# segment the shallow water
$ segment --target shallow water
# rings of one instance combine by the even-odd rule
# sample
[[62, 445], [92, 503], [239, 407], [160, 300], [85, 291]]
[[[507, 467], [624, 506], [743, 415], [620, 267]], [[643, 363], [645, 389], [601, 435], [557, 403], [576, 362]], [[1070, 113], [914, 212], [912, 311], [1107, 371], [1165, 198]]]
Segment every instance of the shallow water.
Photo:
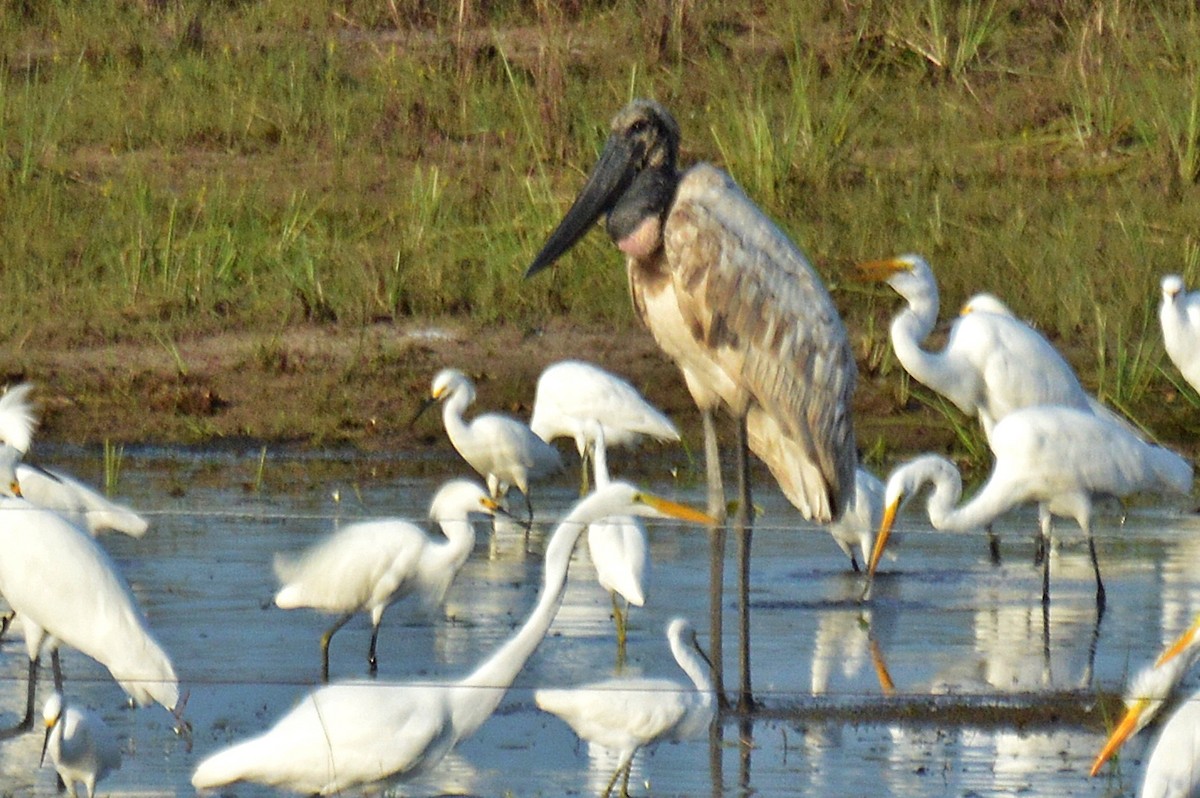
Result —
[[[1177, 507], [1146, 503], [1132, 507], [1125, 522], [1102, 513], [1096, 530], [1109, 607], [1097, 629], [1091, 566], [1077, 531], [1062, 523], [1063, 545], [1054, 555], [1047, 645], [1040, 596], [1040, 570], [1032, 567], [1034, 512], [1017, 513], [1000, 526], [1002, 565], [991, 564], [982, 537], [930, 534], [911, 510], [868, 603], [860, 603], [861, 584], [827, 534], [802, 523], [777, 492], [759, 489], [752, 575], [754, 688], [765, 710], [748, 724], [731, 715], [720, 724], [720, 738], [662, 746], [637, 759], [631, 793], [662, 795], [961, 796], [1005, 794], [1113, 796], [1134, 794], [1149, 730], [1127, 745], [1126, 757], [1093, 780], [1086, 772], [1105, 735], [1095, 696], [1120, 691], [1127, 675], [1152, 659], [1200, 610], [1195, 563], [1200, 552], [1200, 520]], [[127, 710], [123, 694], [102, 667], [71, 651], [63, 652], [68, 693], [99, 711], [124, 742], [124, 767], [100, 784], [100, 795], [191, 795], [189, 776], [197, 761], [220, 746], [266, 728], [313, 684], [319, 673], [318, 637], [330, 619], [312, 612], [260, 608], [273, 592], [272, 554], [299, 550], [348, 519], [389, 515], [423, 517], [432, 492], [445, 477], [466, 475], [458, 462], [272, 456], [259, 476], [259, 452], [206, 453], [146, 450], [125, 452], [117, 495], [153, 518], [151, 531], [140, 541], [112, 535], [102, 539], [132, 585], [191, 696], [185, 713], [194, 728], [190, 749], [161, 707]], [[611, 675], [616, 655], [607, 595], [595, 584], [584, 545], [578, 548], [559, 617], [492, 719], [429, 774], [390, 789], [399, 795], [597, 795], [613, 771], [608, 756], [578, 743], [564, 723], [535, 709], [531, 692], [539, 686], [569, 686]], [[463, 676], [508, 636], [531, 606], [541, 570], [540, 554], [551, 523], [575, 498], [572, 478], [535, 493], [539, 521], [527, 542], [519, 528], [480, 524], [476, 549], [448, 593], [444, 615], [421, 613], [405, 602], [388, 610], [379, 642], [380, 678], [399, 679]], [[671, 616], [688, 615], [707, 644], [707, 535], [696, 529], [666, 523], [651, 526], [653, 566], [647, 607], [632, 611], [626, 672], [681, 678], [662, 633]], [[56, 796], [53, 770], [37, 767], [42, 735], [33, 732], [0, 744], [0, 792], [23, 795]], [[24, 646], [10, 637], [0, 647], [0, 725], [15, 722], [24, 705]], [[365, 615], [348, 624], [333, 641], [333, 677], [364, 677], [369, 626]], [[39, 460], [99, 485], [102, 475], [98, 454], [71, 449], [41, 449]], [[665, 465], [642, 460], [637, 481], [663, 494], [702, 505], [700, 486], [676, 483]], [[727, 567], [726, 683], [736, 683], [734, 573]], [[222, 795], [274, 795], [266, 788], [239, 785]]]

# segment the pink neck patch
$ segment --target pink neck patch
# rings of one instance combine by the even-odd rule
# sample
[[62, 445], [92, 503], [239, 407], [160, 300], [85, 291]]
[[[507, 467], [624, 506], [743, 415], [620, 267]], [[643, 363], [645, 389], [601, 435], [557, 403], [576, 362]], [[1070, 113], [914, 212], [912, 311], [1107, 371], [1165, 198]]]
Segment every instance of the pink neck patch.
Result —
[[661, 225], [657, 216], [651, 216], [646, 219], [629, 235], [616, 242], [619, 249], [628, 256], [639, 259], [646, 258], [655, 252], [661, 245]]

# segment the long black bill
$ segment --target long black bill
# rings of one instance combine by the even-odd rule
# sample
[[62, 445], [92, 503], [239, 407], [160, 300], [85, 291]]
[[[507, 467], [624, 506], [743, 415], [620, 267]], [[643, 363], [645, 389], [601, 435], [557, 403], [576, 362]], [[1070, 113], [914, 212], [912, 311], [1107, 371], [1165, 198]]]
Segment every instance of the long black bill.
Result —
[[54, 727], [53, 724], [48, 724], [46, 727], [43, 743], [41, 750], [41, 756], [39, 760], [39, 767], [43, 766], [48, 747], [48, 743]]
[[425, 399], [421, 406], [408, 423], [410, 429], [424, 413], [432, 406], [437, 403], [437, 399], [433, 397], [430, 397]]
[[526, 279], [553, 263], [587, 233], [600, 216], [611, 209], [636, 175], [638, 155], [627, 140], [611, 135], [585, 185], [570, 208], [525, 273]]

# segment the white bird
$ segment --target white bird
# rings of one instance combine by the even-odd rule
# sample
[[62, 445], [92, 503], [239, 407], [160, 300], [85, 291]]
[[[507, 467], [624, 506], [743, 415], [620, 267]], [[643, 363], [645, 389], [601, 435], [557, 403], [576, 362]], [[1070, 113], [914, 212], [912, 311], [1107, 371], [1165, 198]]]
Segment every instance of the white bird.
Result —
[[706, 524], [713, 519], [692, 509], [659, 498], [618, 482], [579, 501], [557, 528], [546, 547], [543, 583], [536, 605], [521, 628], [470, 674], [455, 682], [441, 680], [400, 683], [362, 681], [333, 683], [310, 692], [268, 731], [210, 755], [197, 766], [191, 781], [197, 789], [209, 789], [241, 781], [255, 782], [305, 793], [332, 794], [360, 784], [409, 775], [435, 766], [459, 741], [474, 733], [493, 712], [524, 665], [544, 637], [562, 601], [569, 562], [576, 541], [588, 523], [608, 515], [625, 513], [674, 517]]
[[[630, 515], [604, 517], [588, 526], [587, 537], [590, 558], [595, 568], [598, 582], [610, 595], [616, 629], [619, 663], [624, 661], [629, 606], [645, 606], [645, 583], [649, 554], [647, 531], [640, 519]], [[591, 421], [585, 425], [594, 450], [595, 486], [599, 491], [611, 483], [606, 460], [606, 434], [596, 421]], [[625, 600], [624, 611], [618, 605], [618, 594]]]
[[472, 551], [476, 534], [469, 516], [473, 513], [492, 515], [498, 506], [479, 485], [467, 480], [454, 480], [441, 487], [432, 500], [429, 517], [440, 526], [443, 537], [432, 537], [416, 524], [397, 518], [364, 521], [344, 526], [297, 557], [277, 556], [274, 567], [281, 586], [273, 601], [282, 609], [305, 607], [341, 615], [321, 637], [322, 681], [329, 679], [329, 645], [334, 634], [358, 612], [370, 613], [372, 630], [368, 654], [369, 671], [373, 676], [377, 672], [376, 644], [383, 613], [389, 605], [405, 595], [416, 594], [428, 609], [440, 605], [449, 586]]
[[54, 512], [38, 508], [20, 498], [14, 468], [20, 453], [10, 445], [0, 445], [0, 539], [0, 593], [14, 610], [23, 629], [30, 663], [26, 715], [16, 729], [25, 730], [32, 726], [38, 664], [43, 648], [50, 648], [55, 664], [58, 658], [57, 643], [61, 642], [102, 663], [138, 705], [156, 701], [173, 713], [181, 710], [177, 677], [169, 657], [155, 639], [129, 587], [106, 552], [88, 534]]
[[148, 529], [149, 522], [132, 509], [116, 503], [75, 479], [59, 471], [22, 463], [17, 466], [16, 473], [23, 497], [35, 505], [59, 513], [94, 536], [107, 531], [114, 531], [133, 537], [142, 537]]
[[[748, 454], [751, 450], [767, 465], [785, 496], [806, 518], [826, 524], [838, 517], [851, 496], [857, 457], [850, 404], [857, 373], [847, 334], [832, 300], [804, 255], [723, 171], [705, 163], [678, 170], [680, 130], [673, 116], [657, 102], [641, 99], [631, 102], [613, 118], [607, 143], [581, 192], [526, 271], [527, 277], [549, 266], [574, 245], [603, 214], [610, 237], [625, 255], [633, 308], [661, 349], [677, 363], [703, 419], [709, 514], [724, 516], [725, 507], [713, 413], [723, 404], [736, 420], [738, 499], [734, 524], [738, 542], [739, 580], [740, 707], [748, 709], [752, 703], [749, 655], [749, 560], [752, 520]], [[710, 578], [710, 621], [716, 690], [723, 692], [721, 654], [724, 532], [714, 533]]]
[[1161, 281], [1162, 295], [1159, 316], [1166, 351], [1169, 357], [1192, 388], [1200, 391], [1200, 292], [1185, 293], [1183, 279], [1178, 275], [1168, 275]]
[[[1125, 699], [1126, 714], [1112, 732], [1094, 761], [1090, 773], [1094, 777], [1126, 740], [1136, 734], [1158, 715], [1177, 686], [1200, 654], [1200, 616], [1191, 627], [1163, 652], [1156, 662], [1140, 671], [1130, 683]], [[1197, 798], [1200, 794], [1200, 691], [1185, 699], [1180, 707], [1162, 727], [1145, 767], [1140, 798]]]
[[909, 255], [861, 264], [857, 269], [864, 279], [883, 280], [907, 301], [907, 307], [894, 317], [889, 333], [898, 361], [915, 380], [948, 399], [965, 414], [978, 418], [990, 442], [994, 426], [1009, 413], [1021, 408], [1039, 405], [1058, 405], [1087, 410], [1097, 404], [1082, 387], [1076, 375], [1064, 358], [1041, 334], [1015, 316], [997, 298], [984, 294], [971, 298], [953, 324], [946, 345], [940, 353], [921, 348], [937, 323], [939, 300], [937, 284], [929, 264], [919, 255]]
[[[134, 511], [115, 503], [68, 475], [20, 462], [16, 467], [16, 475], [23, 497], [38, 507], [56, 511], [94, 535], [108, 530], [117, 531], [133, 537], [141, 537], [148, 528], [148, 522]], [[30, 382], [8, 387], [0, 397], [0, 442], [10, 445], [24, 456], [28, 454], [36, 421], [29, 395], [34, 387]]]
[[456, 369], [444, 369], [434, 376], [431, 388], [431, 398], [421, 409], [436, 401], [443, 401], [443, 421], [448, 436], [453, 446], [472, 468], [485, 477], [491, 496], [500, 498], [514, 485], [524, 495], [530, 519], [533, 514], [530, 496], [530, 483], [560, 471], [563, 467], [558, 451], [535, 434], [521, 421], [501, 413], [483, 413], [468, 422], [463, 419], [463, 412], [475, 401], [475, 385], [464, 373]]
[[841, 517], [827, 527], [835, 542], [850, 560], [853, 570], [857, 573], [860, 569], [855, 552], [856, 547], [861, 553], [864, 567], [869, 563], [876, 533], [883, 516], [884, 494], [884, 483], [864, 468], [860, 467], [856, 471], [855, 489], [854, 496]]
[[114, 733], [101, 718], [85, 708], [63, 698], [62, 694], [56, 692], [44, 703], [43, 714], [46, 731], [42, 751], [42, 762], [48, 753], [66, 789], [74, 796], [78, 798], [78, 785], [84, 785], [87, 798], [94, 798], [96, 784], [106, 776], [121, 767], [121, 751]]
[[661, 442], [680, 441], [678, 429], [664, 414], [652, 405], [627, 381], [592, 364], [575, 360], [565, 360], [551, 365], [544, 370], [538, 380], [530, 426], [534, 433], [548, 443], [559, 437], [571, 437], [582, 460], [581, 495], [587, 492], [588, 460], [594, 440], [588, 429], [589, 421], [600, 423], [608, 446], [633, 446], [645, 435]]
[[[1124, 497], [1140, 491], [1190, 494], [1193, 476], [1193, 466], [1172, 451], [1145, 442], [1123, 425], [1075, 408], [1046, 406], [1025, 408], [1008, 414], [993, 428], [992, 447], [995, 459], [989, 480], [965, 505], [954, 507], [961, 497], [962, 485], [958, 469], [938, 455], [924, 455], [896, 468], [886, 482], [884, 515], [868, 570], [873, 575], [884, 550], [900, 503], [930, 482], [934, 489], [926, 505], [933, 528], [946, 531], [980, 530], [1011, 508], [1027, 502], [1038, 502], [1043, 542], [1049, 542], [1052, 514], [1074, 518], [1087, 540], [1096, 580], [1098, 612], [1104, 612], [1105, 598], [1091, 527], [1092, 500], [1102, 496]], [[1049, 600], [1049, 557], [1043, 560], [1043, 603]]]
[[568, 689], [540, 689], [534, 692], [538, 708], [560, 717], [582, 739], [619, 753], [618, 765], [602, 795], [610, 794], [619, 776], [625, 774], [621, 795], [628, 795], [628, 780], [634, 757], [638, 750], [665, 740], [682, 741], [700, 736], [708, 730], [715, 716], [716, 698], [709, 672], [711, 665], [698, 645], [692, 625], [683, 618], [675, 618], [668, 624], [667, 635], [676, 662], [691, 680], [691, 684], [668, 678], [615, 678]]

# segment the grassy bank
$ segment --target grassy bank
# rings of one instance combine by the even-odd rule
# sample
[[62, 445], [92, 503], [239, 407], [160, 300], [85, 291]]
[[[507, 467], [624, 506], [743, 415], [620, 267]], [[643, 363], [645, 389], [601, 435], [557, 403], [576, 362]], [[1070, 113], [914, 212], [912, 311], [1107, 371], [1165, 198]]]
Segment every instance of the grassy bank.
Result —
[[1048, 333], [1100, 395], [1169, 437], [1189, 433], [1194, 397], [1163, 358], [1155, 311], [1162, 274], [1200, 275], [1200, 14], [1190, 2], [789, 2], [423, 3], [413, 1], [49, 2], [8, 3], [0, 13], [0, 209], [0, 339], [10, 363], [36, 357], [38, 347], [154, 341], [167, 352], [191, 337], [231, 328], [273, 335], [302, 321], [356, 328], [379, 321], [461, 314], [481, 324], [539, 325], [547, 313], [608, 325], [631, 323], [620, 260], [602, 235], [594, 234], [548, 278], [525, 282], [521, 272], [590, 169], [610, 115], [632, 95], [653, 95], [675, 110], [684, 132], [685, 158], [718, 161], [806, 248], [827, 279], [859, 347], [866, 389], [881, 385], [900, 403], [929, 401], [906, 393], [885, 343], [894, 295], [845, 283], [845, 267], [861, 259], [915, 250], [927, 256], [938, 274], [947, 311], [978, 290], [993, 291]]

